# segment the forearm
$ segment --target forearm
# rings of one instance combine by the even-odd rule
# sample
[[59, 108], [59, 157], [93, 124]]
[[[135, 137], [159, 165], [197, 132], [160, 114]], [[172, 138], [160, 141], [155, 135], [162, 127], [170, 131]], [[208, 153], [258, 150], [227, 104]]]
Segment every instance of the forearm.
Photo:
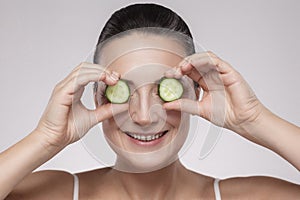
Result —
[[35, 169], [44, 163], [51, 158], [56, 154], [63, 148], [59, 147], [54, 147], [47, 143], [43, 135], [36, 131], [34, 131], [23, 139], [5, 151], [0, 154], [0, 199], [5, 198], [21, 180]]
[[244, 129], [247, 133], [255, 138], [253, 141], [275, 152], [284, 158], [300, 171], [300, 128], [282, 119], [274, 114], [270, 110], [264, 109], [259, 118], [255, 122], [250, 125], [244, 127]]

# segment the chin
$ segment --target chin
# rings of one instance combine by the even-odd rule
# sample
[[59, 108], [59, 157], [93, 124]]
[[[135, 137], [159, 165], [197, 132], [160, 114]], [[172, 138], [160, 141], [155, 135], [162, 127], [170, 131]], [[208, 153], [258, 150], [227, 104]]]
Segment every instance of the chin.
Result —
[[143, 153], [135, 153], [122, 151], [117, 153], [117, 159], [115, 164], [114, 169], [125, 172], [130, 173], [145, 173], [159, 170], [166, 167], [174, 162], [178, 159], [177, 152], [176, 153], [168, 151], [167, 148], [161, 148], [161, 149], [155, 152]]

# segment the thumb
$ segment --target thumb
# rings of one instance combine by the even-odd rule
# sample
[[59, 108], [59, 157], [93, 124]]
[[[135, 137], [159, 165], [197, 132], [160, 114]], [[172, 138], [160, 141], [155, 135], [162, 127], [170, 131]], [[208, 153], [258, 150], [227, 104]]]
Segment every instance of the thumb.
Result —
[[164, 109], [169, 110], [182, 111], [190, 114], [195, 115], [203, 116], [203, 111], [204, 110], [200, 109], [200, 101], [196, 101], [189, 99], [181, 99], [171, 102], [165, 103], [163, 106]]
[[90, 110], [90, 117], [92, 126], [96, 125], [96, 124], [101, 122], [114, 116], [120, 113], [127, 111], [129, 106], [126, 102], [126, 104], [115, 104], [107, 103], [109, 104], [105, 104], [98, 107], [94, 110]]

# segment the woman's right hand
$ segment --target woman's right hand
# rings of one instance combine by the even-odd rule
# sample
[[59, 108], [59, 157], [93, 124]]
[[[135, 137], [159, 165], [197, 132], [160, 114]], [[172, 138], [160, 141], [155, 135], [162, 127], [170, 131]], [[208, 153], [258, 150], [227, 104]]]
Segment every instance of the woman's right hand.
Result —
[[[112, 107], [110, 103], [98, 106], [95, 110], [89, 110], [81, 103], [81, 97], [84, 91], [84, 87], [89, 83], [102, 81], [108, 85], [112, 85], [116, 84], [120, 76], [117, 72], [112, 72], [105, 70], [102, 66], [89, 63], [82, 63], [73, 70], [65, 79], [58, 83], [54, 89], [48, 104], [40, 120], [36, 129], [39, 133], [45, 136], [47, 144], [56, 147], [63, 147], [76, 141], [86, 134], [88, 130], [98, 123], [113, 116]], [[114, 115], [127, 109], [128, 104], [122, 104], [120, 105], [114, 105]]]

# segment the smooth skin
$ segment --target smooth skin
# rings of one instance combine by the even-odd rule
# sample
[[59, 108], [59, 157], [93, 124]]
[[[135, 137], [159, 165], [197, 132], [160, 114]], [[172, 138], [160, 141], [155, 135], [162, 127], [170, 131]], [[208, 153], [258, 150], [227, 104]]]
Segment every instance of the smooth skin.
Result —
[[[106, 70], [101, 66], [88, 63], [82, 63], [76, 68], [62, 81], [56, 86], [51, 97], [48, 105], [36, 129], [21, 141], [0, 154], [0, 199], [72, 199], [73, 191], [73, 177], [69, 173], [61, 171], [43, 171], [32, 173], [32, 171], [54, 156], [68, 145], [77, 141], [94, 125], [112, 117], [112, 106], [117, 106], [113, 109], [115, 114], [127, 110], [129, 106], [125, 104], [119, 105], [105, 104], [94, 110], [88, 110], [82, 105], [80, 98], [84, 90], [84, 86], [91, 82], [102, 81], [109, 85], [115, 84], [120, 77], [119, 73]], [[187, 57], [176, 66], [176, 71], [169, 71], [165, 76], [178, 77], [186, 75], [197, 82], [205, 92], [202, 101], [194, 101], [183, 99], [164, 104], [164, 109], [187, 112], [205, 118], [216, 124], [234, 131], [238, 134], [279, 154], [299, 170], [300, 166], [299, 154], [300, 150], [300, 129], [275, 115], [263, 106], [241, 75], [226, 62], [210, 52], [204, 52]], [[198, 174], [187, 169], [178, 161], [177, 161], [164, 168], [153, 172], [141, 174], [127, 174], [109, 168], [99, 169], [78, 174], [80, 181], [80, 199], [214, 199], [213, 178]], [[286, 181], [268, 177], [250, 177], [246, 178], [233, 178], [220, 181], [220, 186], [222, 199], [295, 199], [300, 197], [300, 186]], [[212, 96], [225, 97], [225, 115], [221, 109], [213, 109], [211, 102]], [[74, 127], [72, 112], [78, 117], [82, 117], [78, 126]], [[223, 123], [218, 116], [225, 117], [225, 123]], [[223, 81], [225, 87], [219, 87]]]

